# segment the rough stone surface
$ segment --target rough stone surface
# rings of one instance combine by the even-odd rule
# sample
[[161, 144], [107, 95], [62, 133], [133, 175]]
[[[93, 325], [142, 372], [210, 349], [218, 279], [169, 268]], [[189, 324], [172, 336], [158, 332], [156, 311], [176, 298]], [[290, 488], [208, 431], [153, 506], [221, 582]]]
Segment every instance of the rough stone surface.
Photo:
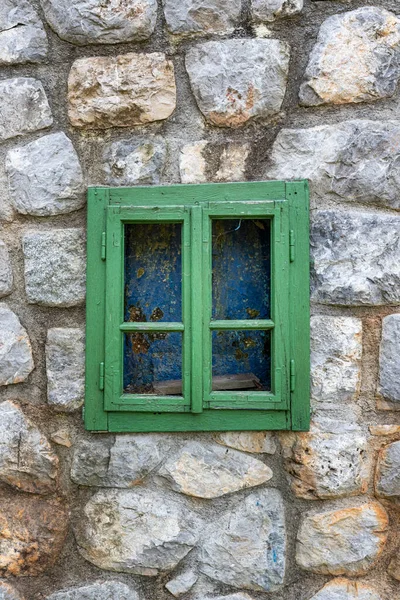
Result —
[[83, 512], [79, 516], [75, 532], [79, 551], [85, 559], [103, 569], [150, 576], [173, 570], [194, 546], [198, 539], [200, 524], [197, 517], [178, 495], [171, 498], [164, 492], [155, 492], [149, 489], [140, 488], [135, 490], [103, 490], [96, 493], [86, 505]]
[[317, 211], [313, 217], [311, 235], [311, 247], [314, 264], [311, 272], [312, 299], [325, 304], [356, 305], [376, 305], [395, 304], [400, 302], [400, 217], [394, 215], [349, 211], [345, 213], [333, 210]]
[[250, 151], [250, 145], [246, 144], [233, 142], [224, 144], [220, 144], [210, 143], [206, 141], [199, 141], [192, 144], [187, 144], [181, 149], [179, 166], [180, 170], [181, 183], [205, 183], [211, 181], [217, 182], [232, 181], [239, 181], [244, 180]]
[[74, 482], [81, 485], [117, 488], [129, 488], [139, 483], [150, 473], [157, 469], [163, 460], [170, 454], [171, 438], [163, 434], [134, 434], [130, 435], [119, 435], [114, 438], [109, 436], [99, 438], [93, 437], [89, 440], [82, 440], [75, 449], [71, 471], [71, 477]]
[[379, 503], [371, 502], [362, 505], [314, 514], [305, 518], [299, 528], [297, 539], [296, 558], [297, 562], [302, 568], [315, 573], [330, 575], [344, 575], [355, 576], [367, 574], [383, 550], [387, 538], [388, 518], [387, 513]]
[[3, 581], [1, 582], [0, 583], [0, 600], [23, 600], [23, 598], [14, 587], [7, 583]]
[[34, 368], [34, 364], [31, 345], [27, 332], [22, 326], [17, 316], [6, 305], [2, 304], [0, 306], [0, 386], [20, 383], [25, 381]]
[[47, 55], [48, 48], [47, 37], [42, 24], [37, 14], [26, 0], [2, 0], [0, 8], [0, 65], [10, 65], [28, 63], [37, 63], [42, 61]]
[[56, 410], [68, 412], [74, 411], [82, 406], [84, 400], [85, 350], [85, 334], [83, 330], [78, 328], [54, 328], [47, 331], [46, 355], [47, 397], [49, 403]]
[[400, 353], [400, 314], [393, 314], [383, 318], [382, 323], [382, 337], [380, 347], [379, 367], [380, 369], [379, 375], [378, 394], [380, 397], [391, 402], [400, 403], [400, 363], [399, 359]]
[[204, 534], [200, 550], [200, 570], [212, 579], [236, 588], [270, 592], [279, 588], [283, 583], [286, 553], [285, 528], [283, 503], [280, 493], [274, 489], [263, 489], [251, 493], [234, 508], [230, 509], [212, 523]]
[[214, 498], [246, 488], [262, 484], [271, 479], [273, 474], [270, 468], [260, 461], [241, 453], [212, 444], [207, 445], [194, 441], [186, 444], [177, 454], [168, 458], [159, 471], [159, 474], [169, 482], [173, 490], [192, 496], [204, 498]]
[[114, 57], [95, 57], [78, 59], [72, 65], [68, 81], [69, 118], [73, 126], [78, 127], [106, 129], [112, 127], [129, 127], [166, 119], [171, 115], [175, 108], [176, 100], [176, 91], [173, 64], [160, 52], [148, 54], [131, 53]]
[[118, 186], [141, 185], [149, 185], [160, 184], [162, 173], [166, 158], [166, 147], [162, 137], [155, 137], [141, 140], [133, 139], [122, 140], [114, 142], [106, 146], [103, 156], [103, 165], [106, 184]]
[[1, 524], [0, 541], [0, 576], [8, 577], [17, 576], [37, 576], [55, 564], [58, 558], [65, 540], [68, 526], [68, 516], [64, 506], [54, 501], [45, 501], [36, 497], [26, 497], [19, 495], [10, 499], [0, 498], [0, 520]]
[[[204, 600], [253, 600], [248, 594], [244, 593], [237, 593], [233, 594], [230, 594], [226, 596], [220, 596], [209, 598], [204, 598]], [[196, 600], [203, 600], [203, 598], [199, 598]]]
[[241, 0], [181, 0], [179, 3], [174, 0], [163, 0], [164, 12], [168, 29], [171, 33], [183, 36], [193, 34], [231, 34], [238, 23], [241, 11]]
[[47, 600], [138, 600], [138, 594], [123, 583], [112, 581], [107, 582], [101, 582], [92, 584], [77, 588], [72, 588], [56, 592], [47, 597]]
[[86, 273], [85, 258], [85, 235], [83, 229], [52, 229], [48, 231], [33, 231], [26, 233], [23, 237], [23, 248], [25, 263], [25, 285], [28, 302], [48, 306], [62, 306], [66, 307], [79, 305], [83, 303], [85, 298], [85, 277]]
[[44, 136], [25, 146], [10, 150], [7, 155], [6, 167], [9, 179], [9, 191], [15, 207], [18, 212], [37, 216], [47, 216], [68, 213], [78, 209], [84, 205], [83, 184], [83, 176], [78, 157], [72, 143], [66, 135], [62, 132]]
[[38, 493], [46, 493], [53, 492], [56, 487], [56, 480], [58, 469], [58, 459], [46, 438], [24, 414], [19, 407], [10, 401], [0, 403], [0, 480], [12, 486], [25, 492]]
[[299, 13], [303, 8], [303, 0], [251, 0], [251, 16], [254, 22], [272, 22], [278, 19], [291, 16]]
[[186, 68], [189, 75], [191, 87], [200, 110], [211, 124], [222, 127], [238, 127], [251, 120], [271, 117], [279, 112], [285, 94], [289, 61], [289, 46], [284, 42], [277, 40], [249, 39], [232, 39], [221, 41], [212, 41], [201, 44], [189, 49], [186, 56]]
[[215, 438], [218, 443], [230, 447], [246, 452], [253, 453], [261, 453], [274, 454], [276, 451], [276, 444], [273, 432], [250, 432], [244, 431], [242, 432], [223, 432], [216, 434]]
[[5, 296], [11, 293], [13, 284], [13, 276], [11, 263], [7, 247], [5, 243], [0, 239], [0, 298]]
[[361, 494], [367, 492], [370, 473], [370, 458], [368, 454], [368, 442], [367, 438], [356, 424], [349, 424], [343, 421], [322, 419], [324, 420], [313, 422], [309, 433], [283, 432], [280, 437], [285, 461], [285, 467], [291, 477], [291, 487], [296, 496], [307, 499], [322, 499], [337, 498]]
[[380, 600], [380, 595], [371, 586], [356, 581], [352, 581], [341, 578], [338, 578], [328, 583], [315, 595], [310, 600]]
[[311, 317], [311, 396], [314, 404], [331, 403], [335, 405], [339, 403], [347, 403], [355, 400], [360, 389], [361, 379], [362, 333], [362, 324], [361, 319], [351, 317], [321, 316]]
[[340, 104], [370, 101], [390, 96], [394, 93], [400, 73], [400, 21], [394, 14], [377, 7], [363, 7], [356, 10], [331, 16], [321, 26], [316, 44], [311, 53], [305, 76], [305, 80], [300, 89], [300, 101], [303, 105], [312, 106], [329, 103]]
[[306, 129], [284, 129], [280, 131], [273, 146], [271, 160], [266, 172], [267, 177], [273, 179], [309, 179], [311, 187], [311, 196], [315, 201], [332, 200], [373, 204], [396, 209], [400, 209], [400, 121], [375, 121], [358, 119], [330, 125], [323, 125]]
[[50, 126], [53, 122], [53, 119], [46, 95], [41, 82], [35, 79], [26, 77], [19, 77], [0, 81], [0, 141], [43, 129]]
[[388, 572], [392, 577], [398, 581], [400, 581], [400, 556], [396, 555], [391, 561], [388, 568]]
[[154, 30], [157, 16], [157, 0], [112, 0], [108, 2], [101, 2], [97, 0], [40, 0], [46, 18], [49, 24], [61, 39], [78, 45], [97, 44], [115, 44], [119, 43], [145, 40], [150, 37]]
[[198, 579], [198, 575], [191, 570], [185, 572], [173, 579], [169, 581], [165, 584], [166, 589], [174, 596], [178, 598], [192, 589]]
[[398, 501], [400, 501], [400, 440], [384, 447], [379, 454], [376, 475], [376, 491], [379, 496]]

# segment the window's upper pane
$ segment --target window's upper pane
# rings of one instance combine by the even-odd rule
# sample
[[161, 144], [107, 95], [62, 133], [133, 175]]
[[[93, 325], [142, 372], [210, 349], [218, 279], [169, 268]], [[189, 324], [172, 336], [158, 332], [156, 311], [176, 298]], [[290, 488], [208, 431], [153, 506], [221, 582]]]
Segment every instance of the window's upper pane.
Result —
[[270, 319], [270, 263], [271, 259], [270, 246], [271, 228], [269, 219], [216, 219], [212, 221], [212, 318], [237, 320], [248, 319]]
[[144, 224], [138, 223], [125, 225], [125, 321], [149, 321], [180, 322], [182, 318], [182, 225], [178, 223], [166, 223]]

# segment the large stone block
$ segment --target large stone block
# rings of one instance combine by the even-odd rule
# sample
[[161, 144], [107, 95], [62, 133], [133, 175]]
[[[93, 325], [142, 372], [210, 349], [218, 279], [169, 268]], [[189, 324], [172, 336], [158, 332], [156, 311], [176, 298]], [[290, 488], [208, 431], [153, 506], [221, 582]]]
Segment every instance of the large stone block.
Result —
[[181, 0], [177, 2], [174, 0], [163, 0], [164, 12], [168, 29], [171, 33], [182, 36], [197, 34], [231, 34], [238, 24], [241, 12], [241, 0]]
[[18, 77], [0, 81], [0, 141], [43, 129], [50, 126], [53, 122], [53, 119], [46, 95], [41, 82], [32, 78]]
[[329, 103], [338, 104], [362, 102], [374, 100], [394, 95], [400, 73], [400, 20], [392, 13], [378, 7], [371, 6], [332, 16], [325, 20], [320, 29], [317, 42], [312, 51], [305, 74], [305, 80], [300, 89], [300, 101], [303, 105], [312, 106]]
[[368, 573], [382, 552], [387, 539], [388, 517], [383, 507], [378, 502], [370, 502], [361, 505], [313, 514], [305, 518], [301, 524], [297, 536], [296, 559], [300, 567], [311, 572], [328, 575], [343, 575], [356, 576]]
[[380, 346], [379, 367], [379, 373], [378, 396], [384, 400], [389, 402], [398, 403], [400, 409], [400, 363], [399, 359], [400, 353], [400, 314], [393, 314], [383, 318], [382, 323], [382, 337]]
[[204, 498], [214, 498], [246, 488], [262, 484], [272, 478], [273, 474], [270, 468], [259, 460], [236, 451], [212, 444], [203, 444], [199, 442], [193, 441], [188, 443], [174, 455], [168, 458], [159, 471], [159, 475], [166, 479], [173, 490], [192, 496]]
[[71, 477], [74, 482], [81, 485], [117, 488], [129, 488], [143, 481], [146, 476], [157, 469], [164, 459], [170, 454], [172, 442], [170, 436], [163, 434], [134, 434], [130, 435], [118, 435], [114, 438], [110, 436], [98, 438], [93, 437], [89, 440], [82, 440], [77, 444], [74, 454], [71, 471]]
[[4, 581], [3, 581], [1, 582], [0, 583], [0, 600], [24, 600], [24, 599], [14, 587]]
[[165, 584], [165, 588], [174, 596], [178, 598], [183, 595], [190, 591], [197, 581], [198, 580], [198, 576], [194, 571], [190, 570], [179, 575]]
[[142, 185], [159, 185], [166, 158], [166, 144], [161, 136], [156, 137], [145, 139], [129, 139], [117, 141], [110, 144], [106, 145], [103, 155], [103, 168], [105, 176], [105, 180], [108, 185], [119, 186]]
[[361, 378], [362, 334], [362, 319], [351, 317], [321, 316], [311, 317], [311, 395], [314, 406], [323, 403], [330, 403], [334, 405], [348, 403], [356, 399], [360, 390]]
[[85, 559], [102, 569], [151, 576], [173, 570], [195, 545], [198, 541], [200, 524], [197, 517], [180, 496], [169, 497], [165, 492], [157, 492], [150, 489], [139, 488], [134, 490], [103, 490], [96, 493], [86, 505], [78, 520], [75, 531], [79, 551]]
[[311, 273], [312, 299], [325, 304], [352, 305], [373, 305], [398, 304], [400, 300], [400, 219], [397, 215], [349, 211], [345, 213], [334, 210], [316, 211], [312, 220], [311, 241], [312, 256], [314, 261]]
[[138, 600], [138, 594], [123, 583], [113, 581], [107, 582], [98, 582], [80, 587], [71, 588], [56, 592], [48, 596], [46, 600]]
[[47, 399], [49, 404], [56, 410], [64, 412], [71, 412], [81, 407], [84, 401], [85, 381], [85, 334], [82, 329], [74, 328], [54, 328], [48, 330], [46, 348]]
[[40, 0], [46, 19], [54, 31], [64, 40], [78, 45], [97, 44], [115, 44], [127, 42], [135, 42], [148, 39], [154, 31], [157, 15], [157, 0], [113, 0], [106, 2], [99, 0]]
[[55, 491], [58, 469], [58, 459], [46, 438], [37, 428], [23, 413], [19, 407], [11, 402], [7, 401], [0, 404], [0, 480], [12, 486], [25, 492], [36, 493], [48, 493]]
[[268, 118], [279, 112], [285, 95], [289, 62], [289, 46], [282, 41], [270, 39], [232, 39], [221, 41], [210, 41], [190, 48], [186, 56], [186, 68], [189, 75], [191, 87], [200, 110], [211, 124], [222, 127], [238, 127], [251, 120]]
[[46, 501], [35, 497], [15, 496], [9, 499], [0, 498], [0, 518], [1, 526], [0, 549], [0, 576], [9, 577], [36, 576], [53, 566], [58, 559], [63, 546], [68, 528], [68, 515], [63, 505], [54, 501]]
[[85, 276], [86, 272], [85, 255], [85, 237], [83, 229], [54, 229], [47, 231], [33, 231], [26, 233], [23, 237], [23, 248], [25, 263], [25, 284], [28, 303], [38, 304], [46, 306], [62, 306], [66, 307], [79, 305], [83, 303], [85, 298]]
[[173, 65], [162, 53], [142, 54], [130, 53], [114, 57], [95, 57], [78, 59], [72, 65], [68, 81], [69, 118], [73, 126], [104, 129], [112, 127], [129, 127], [166, 119], [173, 113], [176, 103], [176, 91]]
[[313, 421], [309, 433], [300, 433], [288, 432], [282, 433], [280, 437], [285, 461], [285, 468], [291, 476], [291, 487], [296, 496], [307, 499], [322, 499], [337, 498], [361, 494], [367, 492], [370, 473], [371, 463], [368, 451], [368, 441], [365, 435], [356, 424], [349, 424], [345, 421], [324, 419]]
[[16, 209], [19, 213], [39, 216], [47, 216], [68, 213], [81, 208], [85, 203], [82, 171], [77, 154], [71, 142], [64, 133], [60, 132], [42, 137], [22, 147], [14, 148], [7, 153], [6, 168], [8, 174], [10, 194]]
[[254, 22], [264, 22], [268, 23], [284, 17], [289, 17], [299, 13], [303, 8], [303, 0], [251, 0], [251, 16]]
[[400, 441], [397, 441], [386, 446], [380, 451], [378, 459], [375, 482], [375, 487], [377, 495], [400, 503]]
[[310, 600], [381, 600], [379, 594], [369, 585], [361, 582], [348, 580], [343, 578], [339, 578], [327, 583], [327, 584], [316, 594]]
[[0, 386], [20, 383], [25, 381], [34, 368], [34, 364], [31, 345], [27, 332], [22, 326], [17, 316], [5, 305], [1, 303], [0, 308]]
[[47, 37], [41, 21], [36, 12], [27, 0], [2, 0], [0, 7], [0, 65], [10, 65], [28, 63], [36, 63], [40, 62], [47, 56], [48, 48]]
[[280, 493], [274, 489], [263, 489], [251, 493], [233, 508], [229, 509], [205, 530], [201, 544], [199, 558], [201, 571], [212, 579], [236, 588], [270, 592], [278, 589], [283, 583], [286, 554], [286, 545], [284, 511], [283, 503]]
[[251, 146], [247, 143], [228, 142], [223, 144], [219, 143], [212, 143], [205, 141], [199, 141], [183, 146], [181, 150], [179, 163], [181, 182], [198, 184], [208, 182], [241, 181], [246, 179], [246, 170]]
[[261, 453], [274, 454], [276, 451], [276, 444], [274, 434], [268, 431], [250, 432], [246, 431], [240, 432], [231, 432], [227, 431], [216, 434], [215, 438], [218, 443], [230, 447], [246, 452], [253, 453]]
[[0, 239], [0, 298], [1, 298], [11, 293], [13, 284], [13, 275], [11, 263], [7, 247], [5, 243]]
[[309, 179], [312, 198], [318, 200], [335, 200], [371, 204], [400, 209], [400, 121], [392, 121], [350, 120], [332, 125], [326, 125], [305, 129], [284, 129], [280, 131], [274, 143], [269, 167], [266, 172], [266, 177], [273, 179]]

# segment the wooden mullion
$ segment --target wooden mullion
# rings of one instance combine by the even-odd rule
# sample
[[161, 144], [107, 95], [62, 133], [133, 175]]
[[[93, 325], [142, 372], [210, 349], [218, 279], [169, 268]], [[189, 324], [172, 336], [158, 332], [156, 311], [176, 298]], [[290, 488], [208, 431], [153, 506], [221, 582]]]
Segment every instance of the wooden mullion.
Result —
[[203, 387], [202, 383], [203, 369], [203, 352], [202, 348], [203, 320], [202, 293], [204, 285], [202, 271], [202, 208], [196, 205], [192, 207], [191, 214], [191, 412], [197, 414], [202, 413], [203, 409]]
[[276, 324], [271, 320], [256, 319], [252, 320], [214, 320], [210, 322], [209, 326], [211, 330], [272, 330]]
[[148, 331], [153, 332], [177, 332], [184, 331], [185, 327], [183, 323], [177, 322], [159, 322], [126, 322], [122, 323], [119, 327], [120, 331], [125, 332], [144, 332]]

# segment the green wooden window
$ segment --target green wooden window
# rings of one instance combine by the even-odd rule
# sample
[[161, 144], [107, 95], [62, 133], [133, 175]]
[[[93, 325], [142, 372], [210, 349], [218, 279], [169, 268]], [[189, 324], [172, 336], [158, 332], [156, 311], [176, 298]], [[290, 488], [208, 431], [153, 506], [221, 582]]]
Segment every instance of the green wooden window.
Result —
[[309, 241], [308, 190], [306, 181], [292, 182], [263, 182], [123, 188], [90, 188], [88, 194], [88, 237], [85, 425], [88, 430], [120, 432], [243, 430], [307, 430], [309, 426]]

